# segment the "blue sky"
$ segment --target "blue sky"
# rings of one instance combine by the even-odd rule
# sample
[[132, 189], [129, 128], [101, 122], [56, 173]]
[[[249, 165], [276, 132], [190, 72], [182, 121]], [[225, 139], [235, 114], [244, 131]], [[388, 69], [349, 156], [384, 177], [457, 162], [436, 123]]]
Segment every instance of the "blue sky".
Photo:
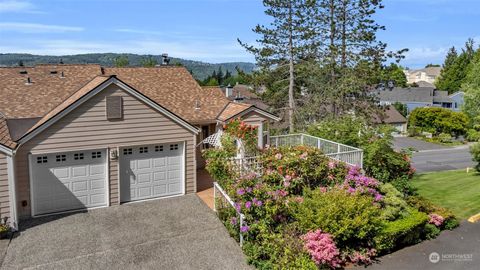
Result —
[[[14, 52], [55, 55], [100, 52], [124, 52], [144, 54], [159, 54], [166, 52], [175, 57], [211, 62], [254, 61], [253, 57], [237, 44], [237, 37], [248, 42], [254, 42], [256, 37], [250, 30], [258, 23], [268, 23], [260, 0], [34, 0], [0, 0], [0, 53]], [[401, 64], [414, 68], [430, 63], [441, 63], [448, 48], [454, 45], [460, 47], [469, 36], [480, 42], [480, 0], [384, 0], [385, 8], [376, 15], [377, 20], [388, 28], [379, 35], [381, 40], [389, 44], [390, 49], [410, 48], [410, 52]]]

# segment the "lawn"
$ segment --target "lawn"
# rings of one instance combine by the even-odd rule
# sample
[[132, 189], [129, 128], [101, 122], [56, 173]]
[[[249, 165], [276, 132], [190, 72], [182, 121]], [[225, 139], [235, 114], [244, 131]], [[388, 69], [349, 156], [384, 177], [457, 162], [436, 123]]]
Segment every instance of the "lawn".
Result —
[[454, 171], [436, 172], [417, 175], [412, 182], [414, 187], [418, 189], [418, 193], [422, 196], [430, 200], [436, 204], [451, 209], [459, 218], [466, 219], [475, 214], [480, 213], [480, 175], [473, 170], [468, 173], [464, 170], [456, 170]]

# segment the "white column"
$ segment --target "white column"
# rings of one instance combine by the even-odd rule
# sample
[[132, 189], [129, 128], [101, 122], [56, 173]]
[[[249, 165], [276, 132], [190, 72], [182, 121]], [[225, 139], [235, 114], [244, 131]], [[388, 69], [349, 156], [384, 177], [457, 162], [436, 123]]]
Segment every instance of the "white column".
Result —
[[263, 148], [264, 144], [263, 143], [263, 121], [258, 127], [258, 146], [259, 148]]

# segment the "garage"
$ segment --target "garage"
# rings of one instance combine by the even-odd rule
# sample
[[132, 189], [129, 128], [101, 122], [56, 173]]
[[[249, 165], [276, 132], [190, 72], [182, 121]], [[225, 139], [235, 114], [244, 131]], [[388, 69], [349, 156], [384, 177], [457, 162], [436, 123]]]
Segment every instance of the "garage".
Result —
[[107, 172], [107, 163], [106, 150], [102, 149], [84, 151], [66, 152], [32, 155], [30, 159], [31, 180], [32, 212], [33, 216], [88, 208], [103, 207], [108, 205]]
[[150, 199], [154, 198], [184, 194], [184, 180], [185, 175], [184, 162], [185, 158], [183, 142], [173, 143], [120, 148], [120, 180], [121, 202], [126, 202]]

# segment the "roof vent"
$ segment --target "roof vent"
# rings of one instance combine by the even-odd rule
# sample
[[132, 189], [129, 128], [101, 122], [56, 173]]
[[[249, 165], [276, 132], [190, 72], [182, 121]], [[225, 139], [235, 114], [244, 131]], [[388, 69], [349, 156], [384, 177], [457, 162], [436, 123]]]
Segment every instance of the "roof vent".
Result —
[[229, 83], [228, 85], [225, 89], [225, 94], [227, 98], [233, 95], [233, 88]]
[[167, 53], [163, 53], [162, 56], [162, 65], [169, 65], [171, 59], [169, 58]]
[[200, 110], [200, 103], [198, 99], [195, 101], [195, 110]]
[[23, 75], [25, 74], [28, 74], [27, 70], [22, 70], [18, 73]]
[[27, 85], [31, 85], [32, 83], [31, 78], [29, 77], [27, 77], [27, 80], [25, 84]]
[[52, 70], [51, 69], [50, 74], [56, 74], [59, 72], [55, 70]]
[[62, 71], [60, 77], [61, 78], [65, 78], [64, 71]]

